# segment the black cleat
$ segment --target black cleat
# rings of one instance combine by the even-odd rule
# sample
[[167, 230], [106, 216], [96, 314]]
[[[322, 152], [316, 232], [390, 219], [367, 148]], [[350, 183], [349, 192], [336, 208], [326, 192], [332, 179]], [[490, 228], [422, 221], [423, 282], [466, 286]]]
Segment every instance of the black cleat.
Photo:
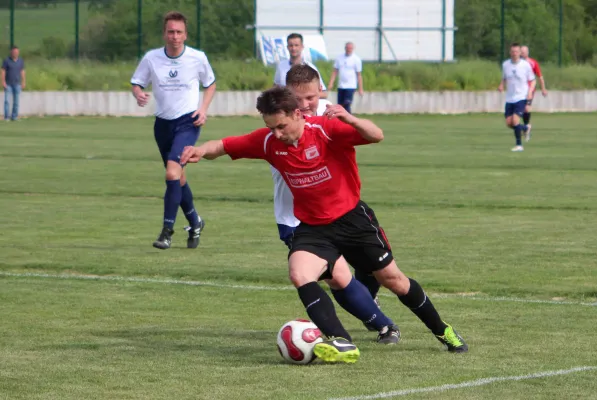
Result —
[[153, 247], [164, 250], [171, 248], [172, 236], [174, 232], [173, 230], [166, 227], [165, 226], [162, 230], [162, 231], [157, 240], [153, 242]]
[[383, 328], [378, 334], [377, 342], [381, 344], [397, 344], [400, 340], [400, 331], [397, 325], [391, 325]]
[[447, 347], [448, 352], [460, 353], [468, 352], [468, 345], [464, 341], [460, 335], [453, 329], [451, 325], [447, 325], [443, 335], [435, 335], [438, 340]]
[[198, 226], [194, 227], [186, 227], [185, 230], [187, 230], [188, 234], [187, 244], [187, 248], [196, 248], [199, 244], [200, 240], [200, 236], [205, 226], [205, 224], [204, 220], [200, 220]]

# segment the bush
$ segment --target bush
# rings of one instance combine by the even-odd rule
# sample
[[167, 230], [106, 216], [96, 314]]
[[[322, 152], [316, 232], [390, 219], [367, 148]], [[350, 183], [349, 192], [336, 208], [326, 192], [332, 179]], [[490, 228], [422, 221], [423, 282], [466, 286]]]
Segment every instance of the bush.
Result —
[[[500, 67], [497, 63], [475, 60], [446, 64], [434, 64], [414, 62], [395, 64], [365, 64], [363, 74], [365, 91], [443, 91], [464, 90], [468, 91], [495, 90], [499, 84], [501, 77]], [[27, 59], [28, 89], [33, 90], [128, 90], [130, 86], [130, 78], [136, 67], [136, 62], [127, 62], [102, 63], [83, 60], [78, 63], [66, 60], [54, 60], [54, 61]], [[211, 60], [217, 80], [218, 90], [263, 90], [273, 86], [274, 68], [264, 66], [258, 61]], [[542, 65], [548, 90], [564, 90], [597, 89], [597, 68], [590, 65], [577, 65], [561, 68], [550, 64]], [[317, 63], [326, 84], [329, 79], [332, 68], [332, 63]]]

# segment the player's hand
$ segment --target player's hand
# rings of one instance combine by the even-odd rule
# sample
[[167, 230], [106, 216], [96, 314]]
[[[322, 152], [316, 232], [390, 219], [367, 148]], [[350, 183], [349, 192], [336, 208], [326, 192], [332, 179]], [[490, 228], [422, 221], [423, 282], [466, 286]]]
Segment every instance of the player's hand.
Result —
[[135, 96], [137, 103], [140, 107], [143, 107], [148, 104], [149, 100], [151, 95], [148, 93], [141, 91]]
[[358, 89], [358, 94], [362, 97], [364, 94], [364, 90], [361, 88]]
[[202, 110], [196, 110], [192, 115], [193, 120], [194, 118], [193, 125], [196, 126], [200, 126], [204, 125], [207, 119], [207, 117], [206, 113], [201, 111]]
[[543, 97], [547, 97], [548, 93], [549, 92], [545, 89], [543, 89], [542, 92]]
[[186, 146], [183, 151], [180, 160], [181, 165], [184, 165], [188, 163], [197, 163], [203, 156], [203, 152], [201, 151], [200, 147], [190, 146]]
[[24, 90], [26, 86], [27, 85], [23, 82], [21, 85], [21, 89]]
[[330, 119], [336, 118], [345, 123], [349, 123], [356, 118], [346, 111], [346, 109], [342, 105], [336, 104], [335, 105], [327, 104], [326, 109], [322, 115]]
[[500, 92], [503, 92], [504, 90], [504, 89], [503, 85], [499, 85], [497, 90]]

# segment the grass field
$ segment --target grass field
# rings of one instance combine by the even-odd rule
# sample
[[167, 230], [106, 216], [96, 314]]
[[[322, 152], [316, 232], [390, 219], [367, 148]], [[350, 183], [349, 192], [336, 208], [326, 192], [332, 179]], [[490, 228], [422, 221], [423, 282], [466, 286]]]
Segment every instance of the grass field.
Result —
[[[385, 142], [358, 149], [365, 199], [375, 210], [392, 243], [400, 267], [425, 287], [445, 319], [456, 327], [471, 346], [468, 354], [456, 355], [445, 352], [423, 325], [388, 292], [383, 290], [382, 309], [401, 326], [403, 340], [398, 346], [384, 347], [352, 317], [338, 311], [362, 352], [357, 365], [315, 365], [300, 367], [284, 365], [275, 348], [276, 332], [285, 321], [306, 315], [287, 279], [286, 250], [278, 238], [272, 211], [272, 184], [268, 165], [258, 161], [204, 161], [188, 168], [197, 206], [207, 225], [198, 250], [185, 249], [184, 218], [179, 214], [173, 248], [163, 252], [150, 247], [161, 226], [163, 171], [152, 137], [152, 119], [64, 118], [27, 119], [0, 125], [0, 221], [2, 227], [0, 269], [0, 399], [286, 399], [373, 398], [444, 399], [517, 399], [594, 398], [597, 391], [596, 331], [597, 309], [597, 179], [595, 115], [535, 115], [533, 138], [523, 153], [510, 153], [514, 141], [499, 115], [373, 117], [385, 130]], [[202, 141], [248, 131], [262, 124], [255, 118], [213, 119], [204, 128]]]
[[[53, 37], [61, 39], [67, 44], [74, 43], [75, 39], [75, 4], [73, 0], [71, 3], [59, 3], [47, 7], [33, 8], [16, 8], [15, 13], [15, 29], [14, 36], [15, 44], [19, 46], [26, 54], [39, 48], [42, 44], [43, 39], [49, 37]], [[3, 29], [1, 44], [10, 44], [10, 9], [0, 9], [0, 22]], [[80, 27], [85, 27], [88, 17], [88, 2], [81, 1], [79, 8]]]

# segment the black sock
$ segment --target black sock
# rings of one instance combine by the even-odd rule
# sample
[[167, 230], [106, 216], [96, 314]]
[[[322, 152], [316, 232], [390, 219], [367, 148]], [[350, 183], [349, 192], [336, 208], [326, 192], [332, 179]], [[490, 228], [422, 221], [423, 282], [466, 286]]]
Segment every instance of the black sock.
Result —
[[299, 296], [305, 307], [308, 315], [312, 321], [321, 331], [325, 335], [329, 337], [340, 337], [352, 341], [350, 336], [338, 318], [332, 301], [326, 292], [321, 288], [317, 282], [311, 282], [302, 286], [297, 289]]
[[524, 125], [528, 125], [530, 121], [531, 117], [531, 113], [529, 112], [524, 112], [523, 115], [523, 121]]
[[521, 123], [513, 128], [514, 130], [514, 135], [516, 140], [516, 144], [517, 146], [521, 146], [521, 138], [523, 129]]
[[410, 284], [410, 288], [407, 294], [402, 296], [398, 296], [399, 300], [413, 312], [435, 335], [443, 335], [444, 331], [447, 326], [441, 319], [435, 308], [417, 281], [409, 278]]

